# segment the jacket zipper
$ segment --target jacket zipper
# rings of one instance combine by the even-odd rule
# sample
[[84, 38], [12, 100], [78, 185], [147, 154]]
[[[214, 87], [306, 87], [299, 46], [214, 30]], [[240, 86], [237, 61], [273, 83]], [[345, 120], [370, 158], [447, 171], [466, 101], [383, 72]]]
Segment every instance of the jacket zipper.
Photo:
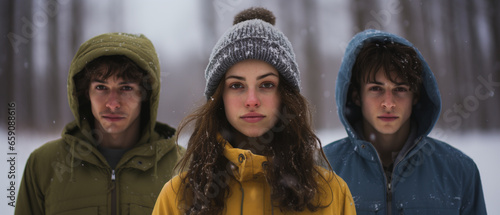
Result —
[[[381, 171], [382, 171], [383, 176], [386, 188], [386, 199], [387, 215], [391, 215], [392, 213], [392, 185], [391, 181], [387, 179], [382, 163], [379, 155], [376, 153], [378, 157]], [[391, 178], [392, 180], [392, 175]]]
[[116, 207], [116, 185], [115, 180], [116, 178], [115, 171], [116, 170], [112, 169], [111, 174], [112, 187], [111, 194], [111, 213], [112, 215], [116, 215], [117, 214]]
[[391, 215], [391, 204], [392, 198], [391, 181], [388, 181], [385, 173], [381, 159], [378, 153], [372, 144], [368, 143], [373, 149], [376, 153], [379, 163], [379, 165], [382, 175], [383, 175], [384, 183], [386, 190], [386, 199], [387, 215]]
[[392, 189], [391, 185], [392, 187], [391, 181], [388, 181], [387, 184], [387, 213], [389, 215], [393, 214], [392, 213], [392, 190], [390, 189]]
[[[394, 176], [394, 172], [397, 166], [397, 165], [403, 160], [399, 161], [393, 165], [393, 169], [391, 173], [391, 181], [387, 181], [387, 179], [386, 178], [387, 197], [387, 209], [388, 213], [386, 214], [391, 215], [392, 213], [392, 179]], [[406, 157], [411, 150], [415, 148], [417, 144], [421, 141], [422, 137], [418, 137], [420, 138], [416, 138], [416, 142], [413, 145], [413, 146], [408, 149], [403, 156], [403, 158], [407, 158]], [[379, 159], [381, 162], [380, 158], [379, 156]], [[385, 172], [384, 175], [385, 177]]]
[[[373, 149], [375, 151], [379, 162], [379, 166], [384, 179], [384, 183], [386, 188], [386, 199], [387, 215], [391, 215], [392, 209], [391, 211], [392, 193], [392, 186], [391, 181], [388, 181], [385, 173], [381, 159], [378, 153], [374, 147], [373, 145], [369, 144]], [[392, 172], [391, 174], [391, 179], [392, 177]]]

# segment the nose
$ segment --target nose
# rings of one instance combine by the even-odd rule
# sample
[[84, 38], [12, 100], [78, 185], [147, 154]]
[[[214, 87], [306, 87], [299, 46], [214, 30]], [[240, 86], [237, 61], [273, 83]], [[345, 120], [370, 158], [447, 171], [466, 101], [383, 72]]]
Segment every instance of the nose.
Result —
[[261, 105], [260, 100], [255, 89], [249, 89], [247, 92], [247, 96], [245, 102], [245, 106], [248, 107], [259, 107]]
[[114, 111], [120, 108], [121, 104], [120, 103], [120, 97], [119, 93], [113, 90], [111, 90], [108, 96], [107, 102], [106, 103], [106, 107], [110, 109], [112, 111]]
[[381, 106], [382, 104], [383, 109], [391, 110], [392, 109], [395, 107], [394, 96], [392, 92], [390, 91], [386, 91], [384, 95], [384, 96]]

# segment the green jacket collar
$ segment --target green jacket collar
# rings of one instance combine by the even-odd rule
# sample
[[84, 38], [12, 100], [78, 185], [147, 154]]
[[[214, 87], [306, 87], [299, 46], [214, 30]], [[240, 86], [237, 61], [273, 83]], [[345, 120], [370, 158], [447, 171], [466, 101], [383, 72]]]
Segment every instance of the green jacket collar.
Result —
[[[156, 122], [155, 131], [152, 133], [145, 132], [136, 146], [126, 152], [120, 161], [117, 165], [117, 169], [122, 168], [134, 168], [145, 171], [151, 168], [166, 154], [172, 150], [176, 150], [176, 145], [173, 136], [176, 130], [163, 123]], [[97, 144], [93, 137], [90, 129], [81, 129], [77, 126], [77, 122], [75, 121], [68, 124], [63, 131], [62, 136], [63, 139], [68, 146], [67, 148], [71, 155], [71, 159], [78, 159], [103, 168], [110, 168], [106, 160], [96, 147]]]

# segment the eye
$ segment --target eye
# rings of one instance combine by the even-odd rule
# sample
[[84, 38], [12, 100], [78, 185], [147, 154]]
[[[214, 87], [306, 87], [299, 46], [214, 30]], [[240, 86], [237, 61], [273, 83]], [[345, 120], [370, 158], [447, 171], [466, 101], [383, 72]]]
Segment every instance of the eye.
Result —
[[132, 91], [134, 88], [130, 86], [123, 86], [122, 89], [124, 91]]
[[275, 87], [275, 84], [271, 82], [267, 82], [263, 83], [259, 86], [262, 88], [271, 88]]
[[382, 88], [378, 86], [373, 86], [368, 89], [370, 91], [375, 91], [375, 92], [383, 90], [382, 89]]
[[243, 84], [239, 83], [233, 83], [229, 85], [229, 88], [234, 89], [239, 89], [244, 88]]
[[106, 90], [107, 89], [106, 86], [102, 85], [98, 85], [94, 88], [97, 90], [101, 91], [102, 90]]
[[409, 91], [408, 88], [404, 87], [396, 87], [394, 90], [394, 91], [399, 92], [408, 92]]

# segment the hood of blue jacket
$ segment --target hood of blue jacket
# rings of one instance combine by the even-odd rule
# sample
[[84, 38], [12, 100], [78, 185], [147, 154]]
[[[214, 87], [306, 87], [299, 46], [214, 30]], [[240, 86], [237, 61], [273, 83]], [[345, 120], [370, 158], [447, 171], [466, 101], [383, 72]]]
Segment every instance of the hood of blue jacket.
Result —
[[339, 118], [344, 126], [349, 137], [353, 139], [361, 139], [354, 129], [354, 123], [362, 119], [361, 109], [349, 100], [348, 94], [353, 66], [360, 51], [366, 42], [378, 41], [398, 43], [408, 46], [413, 47], [422, 63], [422, 86], [418, 103], [413, 106], [412, 118], [417, 124], [417, 137], [424, 135], [428, 135], [437, 121], [439, 117], [441, 109], [441, 101], [440, 94], [435, 77], [427, 63], [416, 47], [411, 43], [402, 37], [389, 33], [377, 30], [370, 29], [356, 34], [347, 46], [338, 75], [336, 82], [336, 92], [335, 92]]

